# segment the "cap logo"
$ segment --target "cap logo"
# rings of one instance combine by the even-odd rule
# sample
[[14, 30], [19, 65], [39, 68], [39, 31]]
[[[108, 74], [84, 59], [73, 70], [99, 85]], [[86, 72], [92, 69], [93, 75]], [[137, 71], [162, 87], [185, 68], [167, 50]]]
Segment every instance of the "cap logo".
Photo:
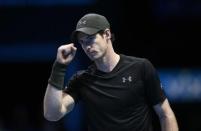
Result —
[[83, 20], [79, 21], [78, 25], [80, 26], [81, 25], [85, 25], [86, 24], [86, 20]]

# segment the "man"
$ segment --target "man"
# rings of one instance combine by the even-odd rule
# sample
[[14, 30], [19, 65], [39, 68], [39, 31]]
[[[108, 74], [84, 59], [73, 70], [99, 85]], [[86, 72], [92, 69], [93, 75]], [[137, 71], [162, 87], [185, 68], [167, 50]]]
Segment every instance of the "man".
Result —
[[134, 57], [116, 53], [113, 48], [112, 41], [112, 37], [108, 20], [104, 16], [94, 13], [90, 13], [83, 16], [78, 22], [75, 30], [72, 34], [72, 38], [80, 44], [86, 54], [94, 63], [85, 70], [83, 71], [79, 71], [72, 76], [65, 88], [63, 88], [65, 72], [68, 65], [73, 59], [77, 50], [73, 43], [60, 46], [58, 49], [57, 56], [52, 68], [52, 72], [48, 82], [46, 93], [44, 99], [44, 114], [45, 118], [51, 121], [57, 121], [72, 110], [75, 105], [79, 100], [83, 100], [86, 109], [88, 124], [88, 130], [91, 131], [153, 131], [152, 123], [151, 108], [155, 111], [159, 118], [162, 131], [178, 131], [178, 125], [175, 116], [161, 87], [160, 81], [156, 71], [148, 59]]

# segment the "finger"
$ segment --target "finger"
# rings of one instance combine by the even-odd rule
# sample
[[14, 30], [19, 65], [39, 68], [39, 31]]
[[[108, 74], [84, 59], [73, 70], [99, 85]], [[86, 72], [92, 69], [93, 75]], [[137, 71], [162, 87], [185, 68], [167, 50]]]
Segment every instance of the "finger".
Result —
[[74, 46], [74, 43], [69, 43], [71, 44], [67, 44], [67, 46]]
[[66, 59], [71, 52], [67, 51], [64, 49], [61, 51], [63, 58], [65, 58]]
[[72, 52], [73, 56], [75, 56], [77, 49], [76, 47], [72, 47]]
[[72, 51], [76, 51], [78, 49], [74, 46], [72, 46], [71, 49]]

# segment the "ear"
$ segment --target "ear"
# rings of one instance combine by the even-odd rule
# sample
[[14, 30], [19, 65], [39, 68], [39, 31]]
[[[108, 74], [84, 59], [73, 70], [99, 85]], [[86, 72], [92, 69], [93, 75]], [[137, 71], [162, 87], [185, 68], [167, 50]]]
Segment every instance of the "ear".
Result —
[[111, 39], [111, 34], [110, 29], [106, 29], [105, 31], [105, 35], [107, 40]]

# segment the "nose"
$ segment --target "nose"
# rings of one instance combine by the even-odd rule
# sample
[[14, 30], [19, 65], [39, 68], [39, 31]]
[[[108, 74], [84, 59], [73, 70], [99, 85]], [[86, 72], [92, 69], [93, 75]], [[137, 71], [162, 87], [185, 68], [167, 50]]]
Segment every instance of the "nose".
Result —
[[86, 47], [85, 47], [87, 51], [87, 52], [91, 49], [91, 45], [86, 45]]

